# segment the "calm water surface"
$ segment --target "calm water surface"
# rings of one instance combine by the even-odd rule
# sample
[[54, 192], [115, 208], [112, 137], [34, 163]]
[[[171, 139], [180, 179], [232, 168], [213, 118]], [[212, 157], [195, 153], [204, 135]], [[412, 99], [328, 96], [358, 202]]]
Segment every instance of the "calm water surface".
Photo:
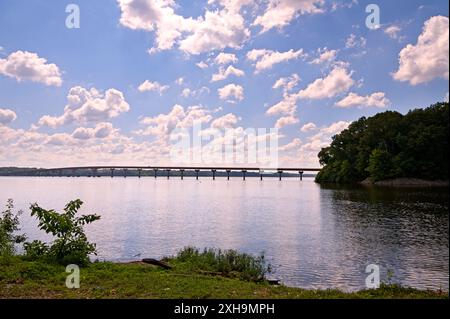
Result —
[[[37, 222], [29, 216], [29, 203], [36, 202], [46, 208], [62, 209], [69, 200], [79, 198], [85, 202], [81, 212], [101, 214], [102, 219], [87, 227], [89, 240], [96, 242], [100, 260], [125, 261], [147, 257], [158, 258], [176, 253], [183, 246], [214, 247], [232, 249], [255, 254], [264, 251], [276, 271], [273, 275], [287, 285], [309, 288], [339, 288], [347, 291], [364, 288], [367, 264], [379, 264], [381, 271], [381, 279], [408, 286], [448, 290], [449, 270], [449, 206], [448, 189], [434, 190], [406, 190], [321, 187], [308, 178], [301, 182], [297, 179], [267, 179], [262, 182], [249, 177], [245, 182], [236, 177], [229, 181], [221, 177], [214, 181], [205, 177], [199, 181], [189, 178], [184, 180], [157, 178], [105, 178], [0, 177], [0, 200], [2, 204], [9, 198], [14, 198], [17, 208], [25, 211], [22, 217], [22, 229], [30, 239], [48, 240], [47, 236], [36, 228]], [[392, 279], [387, 276], [388, 271], [393, 273]]]

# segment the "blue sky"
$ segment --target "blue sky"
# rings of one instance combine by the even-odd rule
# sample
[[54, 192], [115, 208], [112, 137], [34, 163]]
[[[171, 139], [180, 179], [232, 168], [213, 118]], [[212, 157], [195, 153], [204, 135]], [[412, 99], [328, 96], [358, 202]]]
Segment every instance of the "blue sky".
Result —
[[[448, 2], [441, 0], [362, 1], [284, 0], [279, 2], [243, 0], [176, 1], [168, 0], [117, 0], [87, 1], [1, 0], [0, 8], [0, 166], [60, 166], [64, 164], [131, 164], [170, 163], [170, 144], [167, 140], [171, 129], [176, 127], [191, 128], [191, 119], [200, 121], [204, 128], [279, 128], [280, 162], [288, 166], [317, 166], [317, 152], [329, 143], [332, 135], [345, 128], [351, 121], [386, 110], [395, 110], [403, 113], [414, 107], [425, 107], [448, 98]], [[366, 27], [366, 5], [376, 3], [380, 9], [380, 27], [374, 31]], [[66, 5], [77, 4], [80, 10], [80, 28], [66, 28]], [[222, 68], [222, 74], [228, 69], [230, 74], [225, 79], [210, 81]], [[217, 58], [220, 53], [225, 53], [221, 62]], [[116, 98], [107, 99], [109, 93]]]

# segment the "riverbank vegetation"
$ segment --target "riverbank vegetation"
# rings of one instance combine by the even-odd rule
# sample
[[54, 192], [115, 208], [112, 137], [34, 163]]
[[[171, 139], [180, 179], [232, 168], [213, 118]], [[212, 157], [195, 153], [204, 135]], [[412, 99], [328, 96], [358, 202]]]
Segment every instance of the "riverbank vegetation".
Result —
[[254, 282], [196, 271], [194, 267], [176, 259], [168, 261], [173, 269], [167, 270], [140, 262], [117, 264], [119, 263], [97, 262], [92, 263], [80, 269], [80, 289], [67, 289], [65, 283], [67, 274], [63, 265], [38, 261], [31, 261], [25, 260], [21, 257], [15, 256], [6, 261], [0, 259], [0, 298], [196, 298], [222, 298], [253, 299], [298, 298], [302, 299], [337, 298], [372, 298], [376, 299], [391, 298], [446, 299], [449, 295], [445, 292], [423, 291], [391, 285], [383, 285], [378, 289], [367, 290], [351, 293], [346, 293], [336, 290], [308, 290], [283, 286], [277, 286], [269, 285], [266, 281]]
[[[334, 290], [308, 290], [271, 284], [265, 276], [271, 272], [271, 266], [266, 263], [264, 255], [254, 256], [232, 250], [208, 249], [200, 250], [193, 247], [185, 247], [174, 256], [163, 258], [160, 262], [149, 259], [129, 263], [91, 262], [88, 257], [95, 252], [95, 244], [88, 241], [83, 228], [87, 224], [99, 219], [98, 215], [83, 215], [78, 218], [77, 213], [82, 204], [80, 200], [70, 201], [61, 213], [44, 209], [36, 204], [31, 205], [31, 215], [37, 217], [40, 229], [54, 236], [55, 240], [49, 243], [38, 241], [27, 242], [25, 235], [16, 235], [20, 231], [18, 213], [14, 213], [13, 201], [9, 200], [4, 212], [0, 213], [0, 298], [241, 298], [245, 299], [258, 298], [306, 298], [448, 298], [448, 293], [440, 291], [424, 291], [392, 285], [383, 285], [379, 288], [350, 293]], [[80, 266], [80, 287], [76, 289], [66, 288], [67, 271], [65, 266], [74, 263]], [[14, 249], [16, 245], [24, 243], [24, 255], [18, 255]]]
[[238, 252], [234, 250], [226, 250], [206, 248], [202, 251], [194, 247], [185, 247], [173, 258], [168, 258], [169, 261], [172, 260], [185, 267], [190, 272], [200, 272], [227, 277], [236, 278], [247, 281], [260, 282], [265, 280], [267, 274], [271, 272], [271, 265], [267, 264], [263, 253], [258, 256], [254, 256], [247, 254]]
[[368, 181], [375, 182], [400, 178], [411, 178], [434, 181], [439, 180], [448, 181], [449, 177], [448, 163], [449, 159], [449, 103], [437, 103], [425, 109], [415, 109], [405, 115], [391, 111], [384, 112], [368, 118], [364, 117], [354, 122], [345, 130], [333, 137], [333, 141], [329, 147], [322, 149], [318, 156], [323, 168], [316, 178], [316, 182], [349, 183]]
[[31, 205], [31, 216], [37, 218], [39, 222], [38, 227], [42, 230], [56, 238], [50, 245], [37, 240], [23, 243], [26, 257], [33, 259], [44, 259], [48, 261], [63, 264], [69, 264], [86, 265], [89, 261], [89, 254], [96, 254], [96, 245], [89, 242], [83, 228], [86, 225], [100, 219], [100, 216], [94, 214], [77, 217], [76, 214], [84, 202], [78, 199], [68, 203], [65, 207], [63, 213], [58, 213], [53, 210], [47, 210], [40, 207], [36, 203]]

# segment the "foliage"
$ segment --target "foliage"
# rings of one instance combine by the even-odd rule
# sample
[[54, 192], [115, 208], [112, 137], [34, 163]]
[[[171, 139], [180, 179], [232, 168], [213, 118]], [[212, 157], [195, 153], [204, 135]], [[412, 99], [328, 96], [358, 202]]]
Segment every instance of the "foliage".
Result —
[[27, 261], [17, 256], [12, 258], [12, 262], [3, 265], [0, 257], [0, 298], [90, 298], [166, 298], [177, 299], [182, 298], [247, 299], [251, 298], [262, 299], [289, 298], [315, 299], [324, 298], [396, 298], [435, 298], [448, 299], [448, 292], [442, 291], [424, 291], [392, 285], [382, 284], [380, 288], [347, 293], [336, 290], [308, 290], [283, 286], [272, 286], [264, 282], [252, 282], [218, 276], [203, 275], [196, 272], [182, 272], [176, 267], [168, 271], [146, 264], [133, 263], [125, 264], [119, 264], [103, 262], [91, 263], [83, 269], [82, 282], [80, 289], [67, 289], [64, 284], [67, 276], [64, 266], [40, 261]]
[[368, 118], [364, 117], [352, 123], [349, 128], [334, 137], [330, 146], [322, 149], [318, 155], [320, 163], [324, 166], [316, 178], [316, 182], [326, 182], [347, 183], [363, 181], [368, 178], [374, 181], [406, 177], [418, 178], [430, 180], [448, 180], [449, 176], [448, 164], [449, 158], [449, 103], [437, 103], [425, 109], [415, 109], [404, 115], [397, 112], [387, 111]]
[[392, 158], [389, 152], [385, 150], [379, 149], [378, 148], [373, 150], [369, 158], [368, 165], [366, 169], [370, 176], [373, 181], [379, 181], [388, 178], [392, 173]]
[[20, 211], [15, 214], [13, 212], [14, 204], [12, 199], [8, 199], [7, 202], [5, 211], [1, 212], [0, 217], [0, 256], [10, 256], [14, 255], [15, 251], [15, 244], [23, 243], [26, 239], [25, 235], [16, 235], [15, 233], [20, 230], [19, 225], [19, 216], [22, 212]]
[[259, 281], [264, 280], [266, 274], [271, 272], [271, 266], [266, 264], [264, 253], [257, 257], [247, 254], [238, 252], [234, 250], [226, 250], [206, 248], [202, 251], [196, 248], [190, 247], [186, 247], [177, 253], [175, 260], [184, 263], [190, 270], [197, 270], [215, 273], [219, 273], [224, 276], [234, 277], [235, 276], [241, 279], [251, 281]]
[[89, 261], [89, 254], [96, 254], [95, 244], [88, 242], [83, 227], [101, 218], [97, 215], [82, 215], [80, 218], [75, 216], [83, 203], [80, 199], [68, 202], [64, 209], [64, 213], [60, 214], [53, 210], [47, 210], [40, 207], [36, 204], [31, 204], [31, 216], [36, 216], [39, 222], [39, 228], [47, 233], [51, 234], [56, 238], [50, 246], [36, 240], [30, 243], [24, 245], [27, 257], [32, 258], [47, 257], [59, 263], [64, 264], [74, 263], [80, 265], [86, 265]]
[[49, 248], [47, 244], [42, 242], [38, 240], [33, 240], [35, 241], [24, 243], [24, 248], [26, 257], [33, 260], [47, 256], [49, 252]]

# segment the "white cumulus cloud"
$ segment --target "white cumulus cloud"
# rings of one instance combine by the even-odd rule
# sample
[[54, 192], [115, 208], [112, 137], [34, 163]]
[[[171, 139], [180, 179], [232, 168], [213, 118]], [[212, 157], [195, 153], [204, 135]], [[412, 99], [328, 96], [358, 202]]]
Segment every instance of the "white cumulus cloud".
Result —
[[262, 15], [258, 16], [253, 24], [262, 26], [262, 33], [274, 28], [280, 29], [288, 25], [292, 20], [298, 16], [308, 14], [316, 14], [324, 12], [323, 6], [325, 2], [324, 0], [270, 0], [266, 9]]
[[256, 62], [255, 67], [256, 73], [265, 70], [270, 69], [276, 64], [306, 56], [302, 49], [295, 51], [291, 49], [285, 52], [280, 52], [271, 50], [263, 49], [253, 49], [247, 53], [247, 58], [248, 60]]
[[232, 102], [235, 100], [240, 101], [244, 99], [244, 90], [242, 86], [234, 84], [230, 84], [218, 89], [218, 92], [220, 99], [225, 100]]
[[167, 140], [167, 139], [172, 131], [177, 128], [189, 128], [195, 123], [207, 123], [211, 121], [212, 117], [210, 111], [200, 106], [191, 106], [185, 109], [183, 106], [176, 104], [172, 108], [167, 114], [161, 114], [151, 117], [145, 117], [139, 122], [147, 127], [145, 128], [134, 132], [135, 134], [145, 136], [155, 136], [162, 140]]
[[301, 146], [302, 142], [299, 138], [295, 138], [289, 143], [279, 147], [279, 151], [284, 152], [286, 152], [298, 149]]
[[216, 64], [224, 64], [237, 63], [238, 61], [238, 59], [235, 54], [229, 53], [224, 53], [222, 52], [218, 54], [214, 60]]
[[366, 46], [367, 42], [366, 38], [362, 37], [358, 37], [354, 34], [353, 33], [346, 39], [346, 43], [345, 46], [347, 49], [356, 48], [363, 48]]
[[236, 68], [231, 65], [225, 69], [222, 67], [220, 67], [218, 73], [216, 73], [212, 75], [211, 82], [215, 82], [224, 80], [230, 76], [231, 75], [233, 75], [237, 77], [241, 77], [245, 75], [245, 72], [242, 70]]
[[46, 115], [40, 118], [38, 125], [43, 126], [56, 127], [75, 122], [76, 123], [96, 123], [105, 121], [118, 116], [122, 113], [127, 112], [130, 108], [124, 97], [122, 92], [115, 89], [109, 89], [103, 93], [99, 92], [96, 88], [87, 89], [80, 86], [77, 86], [70, 89], [67, 99], [68, 102], [64, 109], [64, 113], [60, 116], [54, 116]]
[[6, 109], [0, 108], [0, 125], [5, 125], [9, 124], [15, 120], [16, 120], [17, 116], [15, 112], [9, 109]]
[[102, 122], [97, 124], [94, 128], [90, 128], [80, 127], [74, 130], [73, 134], [72, 132], [72, 137], [76, 139], [85, 140], [94, 138], [103, 139], [108, 137], [116, 131], [111, 123], [106, 122]]
[[299, 119], [293, 115], [286, 115], [288, 116], [283, 116], [278, 119], [275, 124], [275, 128], [281, 129], [282, 128], [288, 125], [292, 125], [298, 123], [299, 121]]
[[341, 93], [345, 92], [353, 86], [354, 82], [352, 78], [352, 72], [348, 72], [347, 68], [340, 66], [336, 66], [326, 77], [317, 79], [309, 85], [303, 90], [298, 93], [298, 98], [303, 99], [321, 99], [330, 98], [336, 96]]
[[220, 50], [227, 47], [234, 48], [240, 48], [245, 41], [250, 37], [250, 30], [246, 27], [244, 18], [240, 13], [241, 7], [250, 3], [250, 1], [218, 1], [222, 9], [212, 11], [206, 10], [204, 15], [196, 18], [191, 17], [187, 18], [180, 15], [175, 12], [177, 5], [174, 0], [118, 0], [121, 11], [120, 23], [126, 27], [134, 30], [139, 29], [156, 33], [155, 47], [150, 50], [151, 53], [160, 50], [167, 50], [173, 48], [176, 44], [180, 50], [190, 54], [198, 54], [215, 50]]
[[390, 25], [384, 29], [384, 33], [388, 35], [389, 37], [393, 39], [397, 39], [399, 38], [399, 34], [401, 31], [402, 30], [400, 26], [396, 25]]
[[326, 48], [320, 49], [318, 51], [319, 55], [320, 56], [310, 62], [312, 64], [320, 64], [333, 61], [333, 59], [334, 61], [338, 52], [336, 51], [338, 50], [330, 50], [325, 47]]
[[425, 22], [422, 33], [419, 35], [416, 45], [409, 44], [400, 51], [399, 58], [399, 70], [392, 74], [394, 79], [400, 81], [407, 81], [412, 85], [416, 85], [428, 82], [436, 78], [449, 79], [449, 21], [448, 17], [440, 16], [434, 16]]
[[283, 88], [284, 92], [286, 92], [290, 91], [299, 83], [300, 79], [299, 75], [295, 73], [288, 77], [283, 77], [278, 79], [275, 83], [272, 88], [276, 89], [281, 88]]
[[13, 78], [20, 82], [23, 81], [30, 81], [42, 83], [48, 86], [61, 86], [62, 82], [61, 73], [57, 65], [52, 63], [50, 65], [45, 58], [40, 57], [35, 53], [19, 50], [10, 54], [9, 56], [4, 59], [0, 59], [0, 74]]
[[285, 94], [283, 100], [276, 104], [272, 106], [266, 111], [266, 115], [272, 116], [277, 115], [292, 115], [294, 114], [296, 110], [297, 98], [296, 94]]
[[344, 98], [336, 103], [336, 105], [342, 108], [361, 107], [359, 108], [366, 107], [374, 107], [383, 108], [387, 107], [390, 103], [389, 99], [387, 99], [384, 92], [377, 92], [370, 95], [365, 96], [361, 96], [355, 93], [351, 92]]
[[308, 123], [302, 126], [300, 130], [305, 133], [308, 132], [315, 130], [317, 128], [315, 124], [311, 122]]
[[159, 82], [155, 81], [154, 82], [147, 80], [144, 81], [144, 82], [139, 85], [138, 89], [140, 92], [151, 91], [155, 91], [159, 93], [160, 95], [170, 87], [167, 85], [161, 85]]
[[196, 67], [197, 66], [202, 69], [208, 68], [209, 65], [203, 61], [199, 61], [201, 62], [196, 63]]
[[216, 119], [212, 121], [211, 126], [212, 128], [219, 129], [231, 128], [235, 126], [239, 120], [239, 118], [235, 115], [231, 113], [229, 113]]
[[333, 136], [339, 133], [348, 128], [350, 122], [343, 121], [340, 121], [333, 123], [329, 126], [322, 127], [317, 133], [310, 137], [309, 137], [307, 142], [301, 146], [300, 152], [307, 152], [305, 153], [312, 152], [316, 156], [321, 149], [330, 145]]

